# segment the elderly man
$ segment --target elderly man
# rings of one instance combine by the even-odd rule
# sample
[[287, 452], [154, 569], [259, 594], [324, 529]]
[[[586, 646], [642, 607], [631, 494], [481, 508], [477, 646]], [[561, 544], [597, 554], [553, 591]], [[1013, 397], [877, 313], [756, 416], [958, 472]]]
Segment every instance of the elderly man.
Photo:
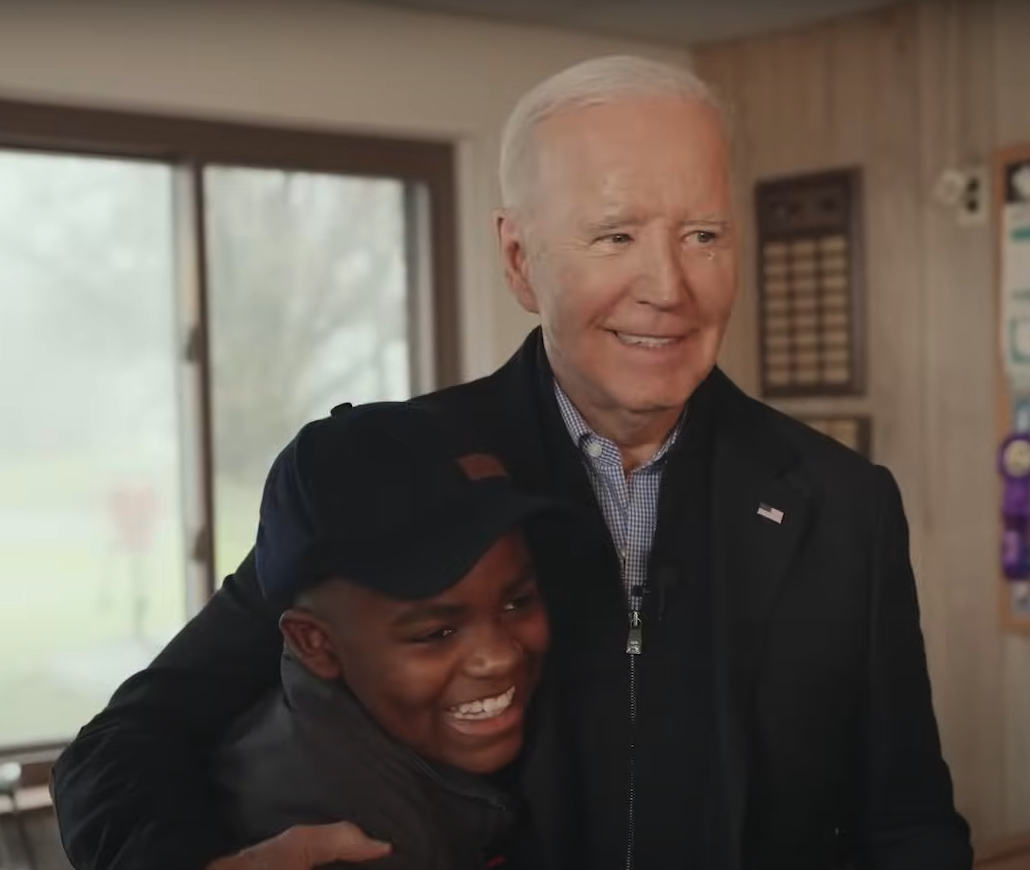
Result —
[[[505, 208], [495, 218], [506, 279], [518, 302], [542, 321], [511, 361], [484, 379], [416, 399], [455, 415], [530, 491], [574, 499], [575, 523], [542, 528], [532, 539], [554, 630], [549, 677], [558, 688], [554, 727], [527, 754], [519, 770], [538, 867], [656, 870], [668, 868], [958, 870], [972, 865], [967, 825], [956, 812], [933, 712], [901, 496], [890, 473], [741, 393], [715, 365], [737, 288], [738, 226], [732, 212], [728, 138], [719, 106], [701, 81], [684, 70], [626, 56], [572, 66], [525, 95], [508, 122], [500, 167]], [[275, 684], [281, 644], [274, 615], [262, 604], [250, 558], [151, 666], [120, 689], [106, 710], [85, 728], [55, 768], [55, 793], [65, 847], [79, 870], [307, 869], [331, 860], [359, 861], [381, 855], [346, 824], [294, 831], [239, 855], [215, 860], [224, 850], [206, 769], [208, 754], [232, 719]]]

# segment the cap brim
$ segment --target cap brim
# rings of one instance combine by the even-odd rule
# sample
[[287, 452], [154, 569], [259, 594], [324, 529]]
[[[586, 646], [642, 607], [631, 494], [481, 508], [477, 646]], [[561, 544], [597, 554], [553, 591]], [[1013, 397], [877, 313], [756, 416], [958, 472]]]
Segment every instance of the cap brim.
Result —
[[381, 552], [363, 560], [364, 564], [350, 565], [342, 576], [349, 581], [399, 600], [416, 600], [435, 597], [460, 582], [499, 539], [526, 521], [541, 514], [560, 512], [566, 507], [562, 502], [528, 495], [513, 489], [505, 482], [503, 486], [492, 486], [493, 481], [483, 481], [476, 487], [477, 492], [410, 537], [389, 542], [390, 552]]

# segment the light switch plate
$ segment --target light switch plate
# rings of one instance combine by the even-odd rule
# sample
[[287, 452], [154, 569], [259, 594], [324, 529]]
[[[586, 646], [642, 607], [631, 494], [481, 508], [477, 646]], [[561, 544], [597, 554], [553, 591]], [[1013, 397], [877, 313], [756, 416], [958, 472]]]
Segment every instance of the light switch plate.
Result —
[[991, 188], [987, 167], [969, 167], [965, 172], [965, 184], [962, 190], [957, 206], [957, 223], [961, 226], [977, 226], [984, 225], [988, 222]]

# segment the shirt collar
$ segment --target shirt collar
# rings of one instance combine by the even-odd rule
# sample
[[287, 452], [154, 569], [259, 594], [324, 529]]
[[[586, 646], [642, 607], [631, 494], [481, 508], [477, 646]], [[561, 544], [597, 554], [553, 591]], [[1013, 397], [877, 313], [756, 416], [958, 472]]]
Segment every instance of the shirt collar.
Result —
[[[585, 454], [592, 460], [604, 461], [608, 460], [615, 461], [621, 466], [621, 455], [614, 442], [594, 432], [577, 409], [556, 379], [552, 379], [557, 402], [561, 416], [571, 438], [581, 452]], [[666, 456], [680, 434], [685, 416], [684, 412], [657, 452], [651, 458], [635, 470], [642, 470], [661, 462]]]

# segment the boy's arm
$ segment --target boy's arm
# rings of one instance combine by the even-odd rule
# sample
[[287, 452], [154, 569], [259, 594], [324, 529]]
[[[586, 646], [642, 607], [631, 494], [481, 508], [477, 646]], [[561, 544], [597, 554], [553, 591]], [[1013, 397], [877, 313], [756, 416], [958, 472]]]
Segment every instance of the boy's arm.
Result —
[[212, 789], [209, 767], [211, 751], [231, 722], [277, 682], [282, 642], [275, 613], [267, 606], [258, 586], [252, 552], [197, 616], [188, 623], [149, 667], [121, 685], [105, 709], [83, 728], [53, 767], [52, 789], [63, 845], [76, 870], [200, 870], [227, 851]]

